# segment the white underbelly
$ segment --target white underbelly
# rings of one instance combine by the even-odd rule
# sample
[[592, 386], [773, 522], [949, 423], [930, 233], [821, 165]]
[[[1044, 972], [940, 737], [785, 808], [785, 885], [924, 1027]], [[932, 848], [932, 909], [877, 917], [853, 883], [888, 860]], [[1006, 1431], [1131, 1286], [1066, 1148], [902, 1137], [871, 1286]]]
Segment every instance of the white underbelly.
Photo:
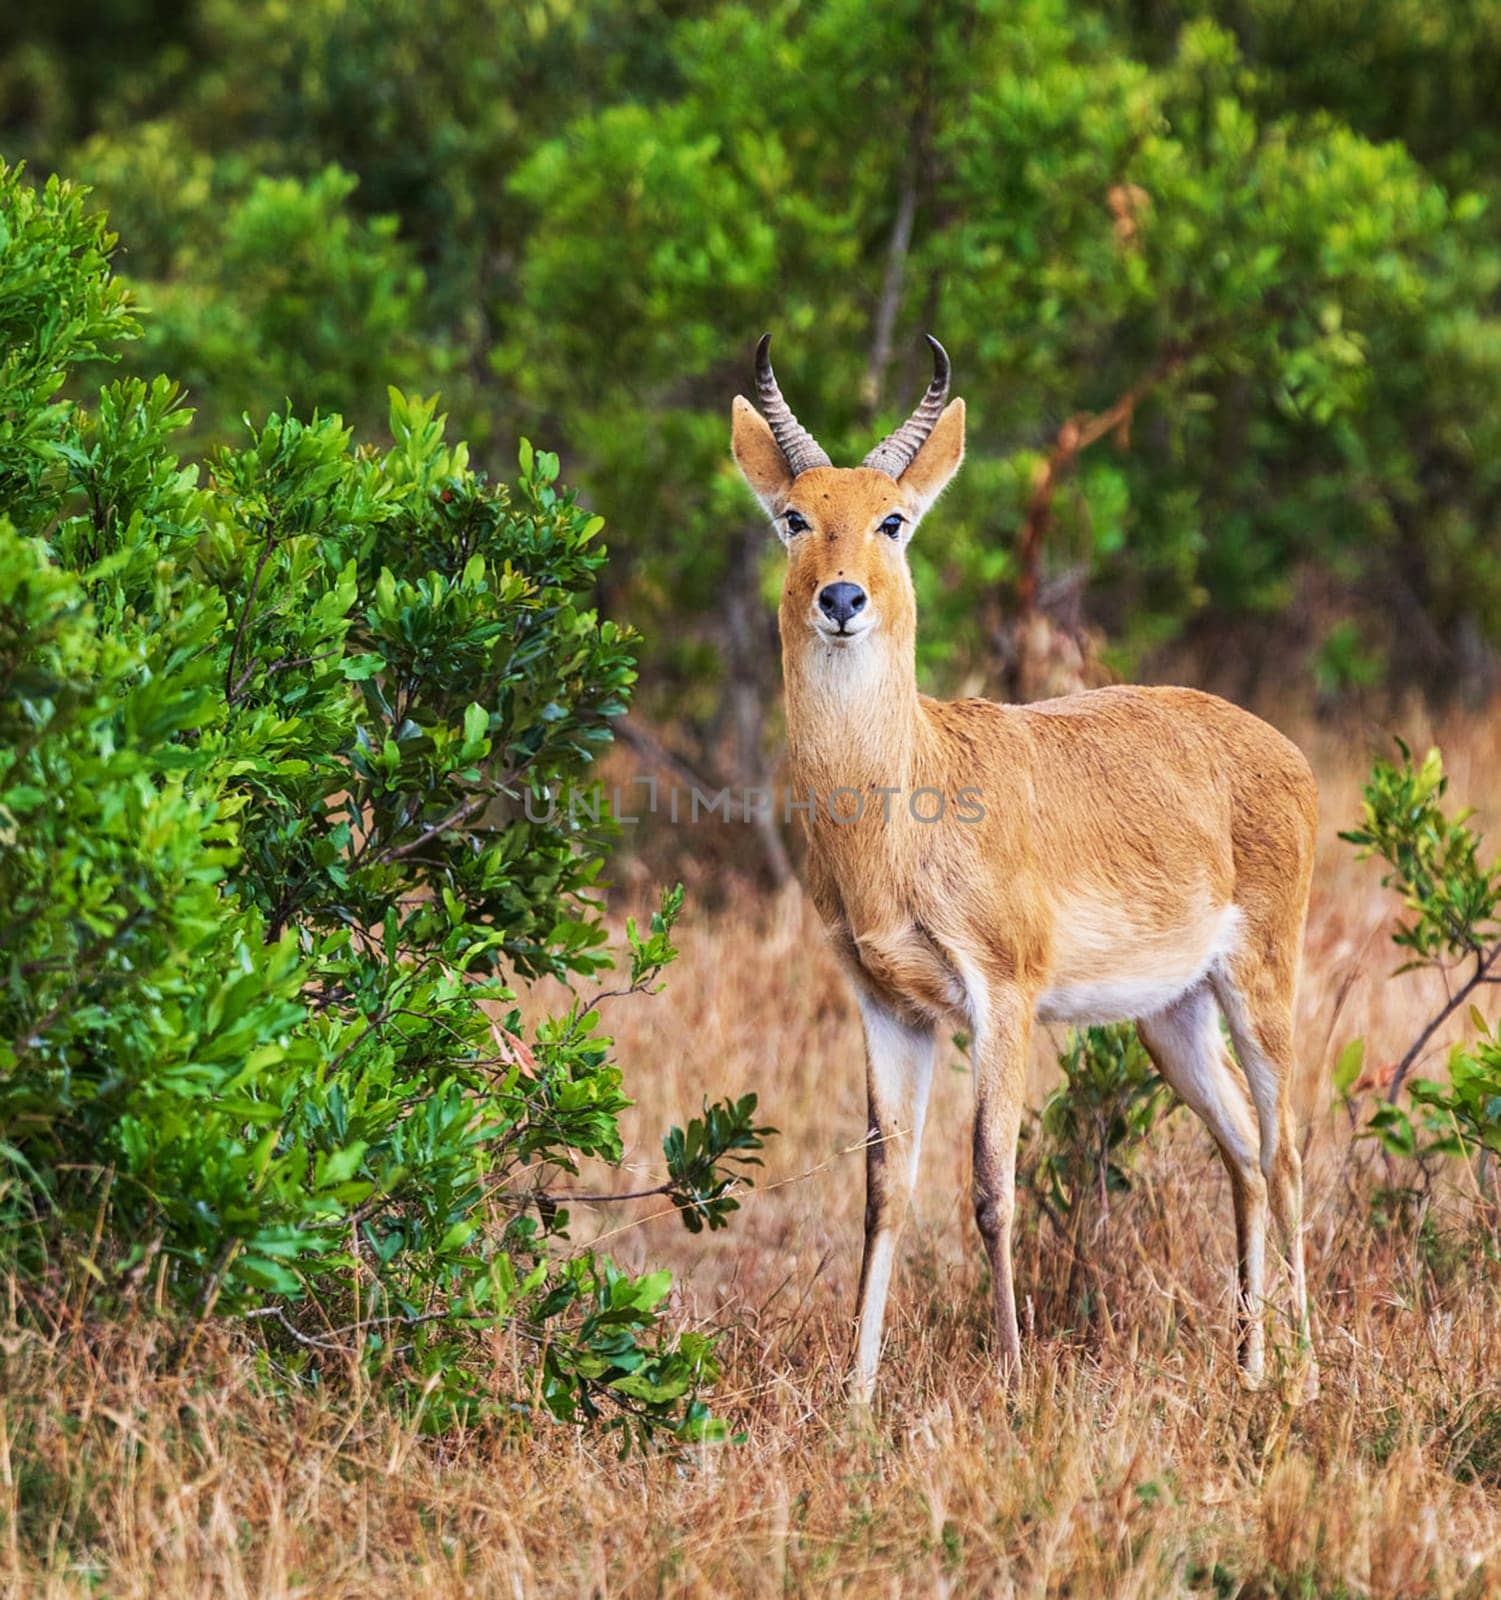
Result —
[[1054, 978], [1039, 996], [1035, 1014], [1040, 1021], [1093, 1025], [1134, 1019], [1159, 1013], [1193, 989], [1234, 949], [1244, 919], [1239, 907], [1228, 903], [1170, 929], [1133, 927], [1129, 918], [1107, 918], [1098, 907], [1075, 908], [1075, 916], [1061, 918]]

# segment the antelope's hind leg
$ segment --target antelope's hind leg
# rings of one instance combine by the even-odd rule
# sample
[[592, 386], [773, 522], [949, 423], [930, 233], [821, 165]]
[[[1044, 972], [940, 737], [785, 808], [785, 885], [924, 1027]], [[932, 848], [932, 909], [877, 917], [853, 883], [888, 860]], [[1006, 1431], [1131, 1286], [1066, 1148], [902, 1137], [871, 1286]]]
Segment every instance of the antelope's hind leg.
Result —
[[1214, 998], [1207, 982], [1200, 984], [1163, 1011], [1137, 1021], [1138, 1034], [1164, 1079], [1210, 1129], [1230, 1177], [1237, 1234], [1239, 1362], [1247, 1383], [1258, 1384], [1263, 1376], [1265, 1358], [1263, 1314], [1269, 1188], [1260, 1163], [1256, 1112], [1233, 1067], [1220, 1035]]
[[865, 1229], [851, 1398], [859, 1405], [871, 1402], [881, 1353], [885, 1310], [899, 1234], [918, 1175], [921, 1143], [936, 1050], [936, 1034], [933, 1025], [913, 1024], [862, 992], [860, 1002], [867, 1047], [868, 1130]]
[[1309, 1396], [1317, 1392], [1318, 1374], [1311, 1352], [1311, 1333], [1304, 1252], [1302, 1167], [1291, 1104], [1291, 1089], [1294, 1072], [1293, 998], [1296, 960], [1276, 963], [1243, 956], [1215, 979], [1215, 988], [1255, 1104], [1260, 1126], [1260, 1165], [1269, 1186], [1271, 1209], [1291, 1272], [1296, 1332], [1306, 1356], [1305, 1391]]

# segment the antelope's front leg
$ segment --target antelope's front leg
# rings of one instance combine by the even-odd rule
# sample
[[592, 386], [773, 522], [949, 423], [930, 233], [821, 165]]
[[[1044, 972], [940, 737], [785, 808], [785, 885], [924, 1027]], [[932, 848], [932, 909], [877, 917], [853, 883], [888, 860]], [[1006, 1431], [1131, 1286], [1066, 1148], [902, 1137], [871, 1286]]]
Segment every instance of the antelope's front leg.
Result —
[[993, 996], [978, 1020], [973, 1048], [977, 1094], [973, 1149], [973, 1195], [976, 1218], [988, 1255], [991, 1270], [997, 1363], [1005, 1383], [1014, 1388], [1020, 1374], [1020, 1345], [1013, 1275], [1012, 1252], [1017, 1147], [1025, 1093], [1027, 1053], [1032, 1015], [1031, 1003], [1021, 995], [1009, 991]]
[[898, 1237], [918, 1173], [921, 1139], [932, 1076], [936, 1042], [933, 1026], [912, 1024], [864, 993], [860, 998], [867, 1048], [868, 1125], [865, 1233], [851, 1398], [858, 1404], [870, 1403], [881, 1352], [884, 1315]]

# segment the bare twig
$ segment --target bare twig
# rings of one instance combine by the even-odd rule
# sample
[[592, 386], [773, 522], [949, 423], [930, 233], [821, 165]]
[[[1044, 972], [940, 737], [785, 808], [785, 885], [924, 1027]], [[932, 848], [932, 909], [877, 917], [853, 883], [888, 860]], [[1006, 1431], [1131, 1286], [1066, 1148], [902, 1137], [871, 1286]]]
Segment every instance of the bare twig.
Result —
[[1433, 1036], [1474, 991], [1483, 985], [1501, 981], [1501, 974], [1491, 970], [1501, 958], [1501, 940], [1488, 951], [1475, 949], [1475, 968], [1462, 986], [1451, 994], [1447, 1002], [1430, 1021], [1400, 1060], [1393, 1074], [1387, 1097], [1389, 1103], [1395, 1103], [1407, 1074], [1416, 1063]]
[[548, 1201], [558, 1203], [601, 1205], [657, 1197], [671, 1192], [674, 1186], [670, 1181], [647, 1189], [617, 1193], [594, 1193], [555, 1190], [545, 1191]]
[[[344, 1353], [347, 1349], [347, 1336], [365, 1333], [374, 1328], [387, 1327], [409, 1328], [438, 1322], [453, 1321], [474, 1322], [490, 1320], [479, 1313], [453, 1309], [413, 1315], [392, 1315], [369, 1318], [329, 1330], [325, 1338], [306, 1334], [292, 1323], [280, 1305], [271, 1305], [252, 1309], [244, 1313], [247, 1318], [262, 1319], [267, 1318], [277, 1321], [294, 1340], [305, 1347]], [[542, 1336], [507, 1317], [503, 1324], [522, 1337], [541, 1344]]]
[[715, 784], [696, 770], [685, 758], [665, 745], [655, 734], [645, 727], [627, 720], [620, 720], [613, 724], [612, 732], [616, 741], [632, 749], [656, 766], [702, 792], [712, 792], [725, 786]]

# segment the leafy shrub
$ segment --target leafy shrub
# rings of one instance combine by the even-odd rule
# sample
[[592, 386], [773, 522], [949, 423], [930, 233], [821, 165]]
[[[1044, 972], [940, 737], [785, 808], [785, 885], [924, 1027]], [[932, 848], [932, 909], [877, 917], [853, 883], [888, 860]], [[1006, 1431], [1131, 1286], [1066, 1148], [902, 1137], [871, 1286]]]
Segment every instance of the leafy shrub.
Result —
[[1100, 1240], [1108, 1231], [1112, 1198], [1132, 1188], [1132, 1163], [1143, 1141], [1176, 1104], [1168, 1086], [1162, 1081], [1131, 1023], [1072, 1030], [1067, 1047], [1056, 1056], [1064, 1081], [1051, 1092], [1027, 1135], [1028, 1148], [1021, 1172], [1060, 1241], [1068, 1247], [1065, 1302], [1070, 1308], [1081, 1303], [1087, 1316], [1102, 1312], [1100, 1275], [1095, 1265], [1092, 1286], [1086, 1291], [1081, 1280], [1100, 1252]]
[[[1475, 1160], [1479, 1192], [1487, 1197], [1491, 1158], [1501, 1154], [1501, 1041], [1473, 1001], [1486, 987], [1501, 980], [1501, 863], [1480, 864], [1480, 838], [1469, 825], [1470, 810], [1447, 815], [1442, 804], [1448, 786], [1439, 750], [1431, 749], [1419, 764], [1400, 740], [1401, 765], [1378, 760], [1365, 787], [1362, 825], [1341, 834], [1364, 858], [1377, 857], [1387, 864], [1382, 883], [1400, 894], [1409, 915], [1398, 924], [1391, 938], [1409, 957], [1397, 971], [1434, 970], [1444, 973], [1447, 998], [1386, 1077], [1387, 1101], [1373, 1111], [1367, 1130], [1391, 1156], [1417, 1161], [1426, 1174], [1429, 1158], [1449, 1155]], [[1447, 1083], [1407, 1077], [1441, 1028], [1466, 1007], [1478, 1037], [1473, 1044], [1457, 1043], [1449, 1054]], [[1363, 1044], [1353, 1040], [1342, 1053], [1336, 1068], [1336, 1090], [1348, 1097], [1362, 1080]], [[1405, 1083], [1415, 1112], [1396, 1103]]]
[[[1399, 144], [1373, 144], [1340, 122], [1265, 95], [1224, 5], [1188, 7], [1184, 26], [1130, 25], [1058, 0], [941, 18], [910, 4], [875, 11], [852, 0], [821, 0], [789, 14], [718, 4], [682, 24], [667, 43], [680, 86], [591, 108], [519, 163], [509, 186], [535, 219], [518, 252], [495, 361], [534, 406], [566, 390], [574, 408], [561, 420], [626, 523], [634, 615], [674, 619], [654, 632], [652, 685], [674, 683], [673, 713], [723, 725], [705, 691], [717, 656], [737, 680], [754, 675], [703, 622], [742, 553], [727, 532], [743, 526], [759, 559], [765, 532], [724, 461], [722, 407], [762, 326], [777, 329], [781, 381], [834, 459], [857, 460], [881, 427], [898, 421], [925, 379], [920, 329], [942, 333], [969, 407], [966, 468], [945, 499], [942, 540], [916, 539], [911, 554], [921, 610], [920, 668], [952, 683], [995, 684], [1022, 579], [1038, 578], [1056, 617], [1083, 614], [1107, 629], [1123, 666], [1195, 626], [1222, 665], [1224, 627], [1238, 621], [1255, 660], [1279, 617], [1307, 609], [1312, 571], [1327, 577], [1312, 631], [1333, 641], [1315, 665], [1331, 693], [1379, 676], [1459, 677], [1442, 640], [1497, 643], [1496, 468], [1479, 436], [1445, 425], [1495, 388], [1497, 348], [1483, 304], [1501, 272], [1491, 216], [1477, 197], [1443, 189]], [[1041, 574], [1025, 565], [1039, 474], [1051, 462], [1059, 477], [1040, 536]], [[851, 128], [844, 86], [878, 85], [883, 114]], [[1433, 620], [1433, 635], [1393, 631], [1392, 591]], [[1077, 455], [1064, 441], [1120, 405], [1122, 420]]]
[[1072, 1030], [1067, 1048], [1057, 1055], [1065, 1079], [1049, 1096], [1038, 1118], [1040, 1141], [1033, 1180], [1058, 1215], [1072, 1214], [1095, 1199], [1099, 1216], [1108, 1212], [1108, 1196], [1130, 1190], [1130, 1165], [1141, 1142], [1170, 1107], [1172, 1093], [1159, 1076], [1132, 1023]]
[[[355, 446], [337, 416], [274, 416], [198, 470], [170, 452], [189, 415], [169, 380], [113, 382], [92, 409], [59, 397], [68, 374], [135, 331], [125, 295], [106, 267], [112, 239], [69, 184], [37, 189], [0, 167], [0, 894], [6, 907], [0, 1004], [0, 1218], [10, 1263], [43, 1299], [76, 1261], [113, 1295], [147, 1284], [182, 1305], [250, 1314], [289, 1370], [357, 1347], [373, 1371], [419, 1394], [430, 1426], [492, 1408], [699, 1437], [717, 1430], [696, 1395], [716, 1372], [710, 1340], [663, 1329], [664, 1273], [631, 1279], [589, 1253], [561, 1250], [569, 1218], [549, 1174], [623, 1154], [617, 1118], [628, 1103], [596, 1003], [582, 999], [525, 1034], [508, 975], [585, 978], [612, 965], [594, 895], [609, 825], [529, 820], [525, 799], [576, 778], [606, 741], [634, 678], [628, 635], [589, 608], [603, 525], [557, 485], [558, 459], [523, 442], [514, 484], [489, 483], [446, 438], [434, 401], [390, 395], [391, 449]], [[750, 1096], [668, 1135], [666, 1184], [692, 1225], [717, 1225], [734, 1203], [720, 1161], [752, 1162], [762, 1137]], [[674, 891], [645, 935], [631, 925], [628, 992], [648, 987], [673, 956]], [[477, 1329], [511, 1333], [528, 1352], [514, 1395], [499, 1398]]]
[[1358, 847], [1361, 859], [1376, 857], [1388, 863], [1382, 884], [1399, 892], [1413, 917], [1398, 926], [1392, 941], [1412, 954], [1404, 968], [1476, 961], [1475, 977], [1483, 980], [1496, 956], [1494, 945], [1501, 940], [1501, 862], [1487, 870], [1478, 864], [1479, 838], [1467, 825], [1472, 809], [1446, 817], [1441, 804], [1448, 787], [1439, 750], [1431, 748], [1419, 766], [1406, 745], [1397, 740], [1403, 758], [1400, 766], [1379, 759], [1364, 790], [1363, 825], [1339, 836]]

